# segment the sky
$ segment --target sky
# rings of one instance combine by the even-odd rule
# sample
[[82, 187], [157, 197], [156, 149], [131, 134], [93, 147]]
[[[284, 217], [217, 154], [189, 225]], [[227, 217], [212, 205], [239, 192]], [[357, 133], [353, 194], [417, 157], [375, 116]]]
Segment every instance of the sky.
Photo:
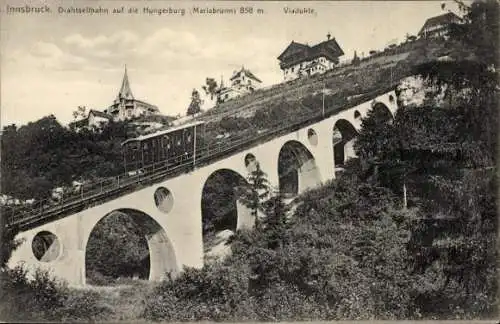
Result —
[[[190, 102], [191, 91], [195, 88], [200, 90], [207, 76], [219, 81], [222, 77], [226, 84], [233, 72], [243, 66], [253, 72], [266, 86], [282, 82], [283, 76], [277, 57], [293, 41], [314, 45], [325, 40], [329, 32], [335, 38], [345, 53], [343, 59], [352, 59], [355, 49], [359, 56], [374, 49], [380, 49], [397, 40], [402, 41], [407, 33], [416, 35], [427, 18], [444, 13], [440, 1], [348, 1], [296, 2], [166, 1], [72, 0], [58, 1], [40, 0], [23, 2], [30, 6], [48, 6], [52, 13], [7, 13], [7, 6], [20, 6], [20, 2], [13, 0], [1, 0], [0, 17], [0, 123], [2, 127], [13, 123], [22, 125], [53, 113], [64, 125], [73, 120], [72, 112], [79, 106], [85, 106], [89, 109], [103, 110], [110, 105], [118, 93], [126, 64], [131, 88], [135, 98], [157, 105], [163, 115], [184, 115]], [[58, 8], [81, 7], [107, 8], [138, 8], [139, 14], [117, 14], [99, 15], [58, 13]], [[206, 8], [235, 8], [239, 11], [241, 6], [263, 9], [263, 13], [250, 15], [190, 14], [193, 7]], [[151, 15], [142, 13], [143, 7], [185, 9], [185, 15]], [[284, 14], [284, 7], [315, 9], [313, 14]], [[444, 1], [446, 9], [459, 13], [453, 1]]]

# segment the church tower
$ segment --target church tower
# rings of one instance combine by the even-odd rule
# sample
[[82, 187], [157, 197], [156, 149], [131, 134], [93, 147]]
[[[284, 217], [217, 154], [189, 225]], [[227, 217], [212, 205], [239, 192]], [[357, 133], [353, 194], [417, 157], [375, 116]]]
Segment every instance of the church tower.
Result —
[[135, 98], [134, 97], [131, 90], [128, 77], [127, 68], [125, 64], [125, 70], [122, 82], [121, 88], [117, 97], [118, 102], [121, 99], [133, 100]]
[[118, 94], [112, 105], [108, 108], [105, 112], [112, 116], [115, 121], [120, 120], [126, 120], [135, 117], [158, 114], [160, 110], [155, 106], [143, 101], [135, 99], [132, 93], [129, 81], [127, 68], [125, 64], [124, 73], [120, 89]]

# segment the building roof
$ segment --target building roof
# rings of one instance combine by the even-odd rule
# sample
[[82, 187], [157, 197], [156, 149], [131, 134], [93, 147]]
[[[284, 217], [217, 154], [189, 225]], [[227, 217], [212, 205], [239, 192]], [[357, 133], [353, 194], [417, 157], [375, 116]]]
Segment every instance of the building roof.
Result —
[[340, 47], [335, 38], [329, 39], [311, 47], [311, 46], [299, 43], [292, 41], [288, 47], [282, 52], [278, 58], [282, 63], [289, 64], [296, 64], [304, 61], [313, 59], [322, 56], [324, 56], [332, 60], [341, 56], [345, 54]]
[[311, 48], [307, 45], [295, 42], [292, 39], [292, 41], [286, 49], [279, 55], [278, 60], [282, 60], [286, 54], [294, 52], [299, 52], [306, 51]]
[[104, 112], [99, 111], [95, 110], [90, 110], [89, 113], [89, 117], [91, 113], [98, 117], [100, 117], [108, 119], [113, 119], [113, 116], [110, 115]]
[[190, 123], [182, 124], [178, 126], [169, 128], [165, 130], [146, 135], [142, 135], [138, 137], [134, 138], [128, 139], [120, 144], [123, 145], [130, 142], [137, 141], [141, 141], [152, 138], [168, 134], [179, 130], [196, 126], [200, 125], [205, 123], [202, 121], [197, 121]]
[[134, 99], [134, 97], [131, 90], [128, 78], [127, 69], [125, 65], [125, 70], [124, 75], [119, 93], [117, 97], [118, 100], [122, 98], [127, 99]]
[[231, 80], [235, 79], [236, 78], [243, 73], [248, 77], [253, 79], [257, 81], [258, 82], [263, 82], [255, 76], [252, 72], [247, 69], [246, 70], [243, 66], [239, 71], [235, 71], [233, 75], [230, 79]]
[[159, 108], [157, 106], [153, 105], [141, 100], [135, 99], [133, 99], [137, 102], [148, 106], [154, 110], [157, 111], [159, 111]]
[[79, 128], [88, 126], [88, 118], [82, 118], [84, 119], [77, 120], [69, 123], [70, 128], [71, 127], [74, 126], [75, 128]]
[[321, 54], [323, 50], [324, 51], [330, 53], [334, 56], [338, 57], [344, 55], [344, 53], [337, 42], [336, 42], [335, 38], [333, 38], [326, 41], [324, 41], [312, 47], [311, 51], [312, 53], [310, 54], [314, 55]]
[[424, 30], [430, 28], [430, 27], [446, 25], [453, 23], [454, 23], [461, 20], [457, 15], [451, 12], [449, 12], [444, 14], [427, 19], [423, 26], [419, 32], [418, 35], [422, 34]]

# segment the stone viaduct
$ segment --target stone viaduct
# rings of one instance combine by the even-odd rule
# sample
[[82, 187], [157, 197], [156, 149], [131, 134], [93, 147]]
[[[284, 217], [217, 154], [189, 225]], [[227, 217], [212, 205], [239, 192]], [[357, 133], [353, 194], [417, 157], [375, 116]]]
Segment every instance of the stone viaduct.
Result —
[[[132, 216], [136, 225], [141, 228], [147, 240], [150, 254], [150, 280], [161, 280], [168, 271], [175, 275], [185, 266], [198, 268], [203, 266], [204, 254], [202, 231], [202, 198], [205, 185], [212, 175], [222, 172], [233, 174], [235, 179], [245, 179], [252, 168], [253, 161], [258, 161], [273, 187], [291, 194], [297, 194], [335, 178], [336, 165], [342, 165], [345, 160], [354, 155], [353, 148], [356, 133], [360, 128], [362, 119], [370, 109], [381, 109], [389, 118], [393, 116], [397, 108], [395, 91], [390, 91], [362, 104], [339, 112], [316, 123], [232, 155], [211, 164], [197, 168], [188, 173], [180, 175], [71, 215], [19, 233], [18, 238], [23, 239], [23, 243], [13, 254], [9, 264], [11, 267], [21, 262], [31, 271], [36, 267], [48, 269], [56, 276], [67, 280], [70, 285], [84, 285], [86, 281], [85, 259], [87, 242], [96, 224], [105, 217], [116, 212], [122, 212]], [[252, 226], [253, 221], [243, 205], [235, 201], [237, 208], [237, 228]], [[45, 248], [37, 252], [33, 246], [37, 239], [48, 235], [54, 239], [45, 242]], [[285, 171], [278, 162], [283, 154], [291, 155], [294, 160]], [[113, 249], [113, 246], [103, 246], [102, 249]]]

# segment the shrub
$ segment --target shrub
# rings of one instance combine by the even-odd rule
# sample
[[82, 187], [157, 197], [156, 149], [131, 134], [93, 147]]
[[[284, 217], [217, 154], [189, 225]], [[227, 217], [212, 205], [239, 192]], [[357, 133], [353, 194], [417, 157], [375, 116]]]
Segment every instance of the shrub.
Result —
[[63, 320], [80, 321], [84, 320], [89, 321], [100, 319], [104, 319], [112, 310], [98, 304], [99, 297], [97, 292], [87, 291], [82, 291], [69, 288], [64, 282], [60, 281], [53, 277], [46, 271], [37, 269], [34, 273], [33, 279], [28, 279], [26, 269], [20, 265], [14, 268], [0, 272], [1, 283], [0, 298], [3, 302], [0, 308], [0, 313], [5, 316], [4, 320], [38, 321], [42, 320], [47, 321], [58, 321]]
[[359, 181], [353, 175], [328, 184], [322, 188], [305, 193], [291, 221], [267, 226], [259, 231], [246, 230], [237, 232], [232, 239], [232, 255], [223, 261], [211, 264], [200, 270], [188, 269], [175, 280], [162, 283], [147, 299], [145, 315], [146, 319], [174, 321], [197, 320], [260, 320], [264, 321], [291, 320], [371, 319], [376, 318], [394, 319], [399, 318], [418, 317], [418, 310], [413, 306], [412, 291], [416, 285], [406, 268], [407, 260], [405, 245], [409, 237], [406, 219], [407, 215], [396, 210], [393, 197], [389, 191]]

